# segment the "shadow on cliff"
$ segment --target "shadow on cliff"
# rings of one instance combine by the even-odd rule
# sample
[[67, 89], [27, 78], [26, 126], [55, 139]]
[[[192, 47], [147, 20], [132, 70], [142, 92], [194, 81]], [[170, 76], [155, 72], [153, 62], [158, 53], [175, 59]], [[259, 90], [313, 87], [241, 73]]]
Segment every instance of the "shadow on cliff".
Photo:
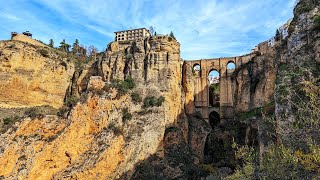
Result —
[[[234, 144], [243, 145], [247, 143], [245, 139], [249, 137], [251, 145], [257, 145], [255, 137], [257, 136], [256, 131], [248, 131], [248, 125], [232, 120], [229, 122], [211, 122], [217, 119], [213, 117], [207, 121], [202, 118], [200, 113], [195, 112], [191, 114], [187, 114], [185, 108], [181, 110], [182, 113], [177, 116], [174, 124], [169, 125], [165, 130], [163, 140], [158, 146], [157, 153], [151, 155], [147, 158], [137, 163], [134, 168], [121, 175], [120, 179], [126, 180], [127, 179], [200, 179], [214, 173], [216, 177], [225, 176], [233, 173], [236, 167], [242, 163], [241, 159], [237, 160], [235, 156], [235, 149]], [[194, 102], [189, 103], [184, 106], [193, 106]]]
[[123, 174], [120, 178], [124, 180], [129, 179], [199, 179], [206, 176], [207, 172], [196, 165], [202, 161], [196, 151], [192, 146], [192, 141], [194, 135], [198, 134], [202, 142], [193, 142], [199, 144], [199, 147], [204, 146], [203, 144], [207, 135], [211, 130], [210, 125], [200, 117], [196, 117], [196, 114], [190, 115], [186, 114], [184, 109], [182, 109], [180, 114], [176, 117], [175, 124], [167, 125], [162, 142], [158, 146], [157, 153], [151, 155], [146, 159], [136, 163], [135, 167]]

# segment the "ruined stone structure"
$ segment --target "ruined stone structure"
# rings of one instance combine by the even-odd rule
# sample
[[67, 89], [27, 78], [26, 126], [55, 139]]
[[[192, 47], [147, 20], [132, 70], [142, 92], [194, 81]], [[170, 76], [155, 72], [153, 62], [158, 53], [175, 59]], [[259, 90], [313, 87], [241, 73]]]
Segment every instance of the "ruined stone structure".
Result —
[[[195, 60], [185, 61], [185, 65], [193, 68], [196, 66], [200, 66], [200, 70], [199, 73], [194, 73], [194, 103], [195, 111], [201, 112], [203, 119], [208, 119], [210, 113], [215, 112], [219, 114], [221, 119], [228, 119], [233, 118], [234, 114], [234, 109], [233, 90], [231, 81], [231, 77], [234, 70], [227, 69], [228, 63], [234, 63], [236, 67], [235, 68], [239, 67], [243, 64], [247, 63], [249, 60], [255, 56], [254, 52], [253, 54], [237, 57], [220, 58], [210, 59]], [[220, 103], [219, 107], [210, 107], [209, 102], [209, 85], [210, 85], [208, 77], [209, 73], [214, 70], [218, 71], [220, 75]]]
[[115, 41], [127, 41], [138, 40], [142, 40], [147, 37], [150, 37], [151, 35], [149, 31], [145, 28], [138, 28], [140, 29], [136, 29], [121, 31], [115, 32]]
[[11, 40], [19, 41], [29, 43], [34, 45], [43, 47], [47, 46], [47, 45], [37, 40], [32, 38], [32, 34], [28, 31], [26, 31], [21, 34], [16, 32], [11, 32]]
[[11, 32], [11, 40], [17, 35], [19, 34], [16, 32]]

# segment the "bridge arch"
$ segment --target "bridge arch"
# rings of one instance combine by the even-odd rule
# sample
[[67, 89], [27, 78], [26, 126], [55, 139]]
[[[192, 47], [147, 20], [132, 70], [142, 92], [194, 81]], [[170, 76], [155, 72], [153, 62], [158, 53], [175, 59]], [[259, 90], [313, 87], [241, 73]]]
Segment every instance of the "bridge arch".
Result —
[[192, 67], [192, 71], [195, 76], [200, 77], [201, 73], [201, 65], [198, 63], [194, 63]]
[[214, 111], [212, 111], [209, 115], [209, 122], [212, 128], [213, 128], [219, 124], [220, 122], [220, 114], [218, 112]]
[[234, 71], [236, 67], [236, 65], [234, 61], [233, 60], [229, 60], [227, 64], [227, 73], [231, 73], [234, 72]]
[[200, 71], [201, 69], [201, 65], [198, 63], [194, 63], [193, 66], [193, 70], [196, 71]]
[[[193, 90], [194, 100], [194, 111], [202, 112], [201, 113], [205, 120], [209, 120], [209, 116], [210, 112], [215, 111], [219, 113], [221, 120], [225, 121], [234, 117], [233, 111], [234, 107], [234, 99], [233, 94], [235, 90], [234, 87], [234, 80], [231, 76], [235, 69], [243, 63], [247, 61], [241, 57], [223, 57], [221, 58], [205, 59], [188, 61], [186, 62], [193, 71], [192, 81], [194, 82]], [[217, 73], [215, 74], [219, 74], [214, 80], [211, 75], [213, 71]], [[211, 83], [216, 81], [216, 84]]]
[[220, 105], [220, 78], [221, 76], [219, 71], [215, 69], [211, 69], [208, 73], [208, 103], [209, 101], [208, 106], [211, 107], [217, 107], [217, 109]]

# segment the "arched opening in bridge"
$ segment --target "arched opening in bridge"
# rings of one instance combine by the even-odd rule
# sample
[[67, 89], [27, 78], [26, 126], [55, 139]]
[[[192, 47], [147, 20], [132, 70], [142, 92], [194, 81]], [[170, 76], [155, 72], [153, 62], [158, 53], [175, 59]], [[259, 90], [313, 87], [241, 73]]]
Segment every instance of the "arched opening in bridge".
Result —
[[216, 70], [211, 70], [208, 75], [209, 87], [209, 107], [220, 107], [220, 73]]
[[194, 63], [193, 70], [193, 75], [198, 76], [200, 76], [201, 67], [197, 62], [195, 65]]
[[235, 68], [236, 68], [236, 64], [232, 61], [229, 61], [227, 65], [227, 73], [231, 73], [234, 72]]
[[219, 124], [220, 122], [220, 117], [219, 113], [218, 113], [215, 111], [214, 111], [210, 113], [209, 116], [209, 122], [212, 128], [213, 128]]

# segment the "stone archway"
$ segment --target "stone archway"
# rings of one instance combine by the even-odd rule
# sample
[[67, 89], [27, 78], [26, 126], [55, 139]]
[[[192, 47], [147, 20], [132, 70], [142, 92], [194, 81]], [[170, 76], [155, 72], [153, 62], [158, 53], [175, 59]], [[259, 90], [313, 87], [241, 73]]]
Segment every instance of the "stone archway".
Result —
[[220, 72], [218, 71], [219, 70], [213, 69], [209, 71], [208, 76], [208, 103], [209, 107], [219, 108], [220, 106]]
[[220, 117], [219, 113], [218, 113], [215, 111], [214, 111], [210, 113], [209, 116], [209, 122], [212, 128], [212, 129], [220, 123]]

